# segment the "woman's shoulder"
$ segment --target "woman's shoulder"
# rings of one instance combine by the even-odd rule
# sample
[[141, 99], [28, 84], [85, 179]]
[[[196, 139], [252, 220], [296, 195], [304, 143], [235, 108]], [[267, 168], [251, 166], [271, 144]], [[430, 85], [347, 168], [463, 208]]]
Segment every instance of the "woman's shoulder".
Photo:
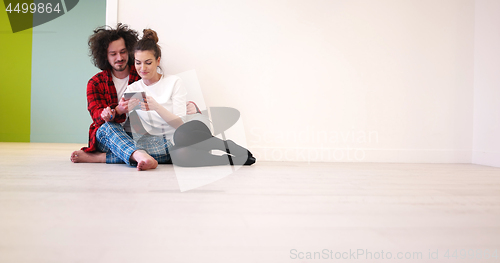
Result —
[[143, 88], [142, 81], [142, 80], [143, 79], [139, 80], [130, 84], [127, 86], [127, 90], [132, 91], [140, 91], [144, 90]]
[[176, 75], [164, 75], [162, 79], [164, 80], [162, 81], [169, 82], [176, 82], [182, 79], [179, 79], [181, 78]]
[[157, 86], [159, 86], [163, 88], [172, 88], [181, 85], [181, 80], [178, 76], [174, 75], [164, 75], [159, 82], [161, 84]]

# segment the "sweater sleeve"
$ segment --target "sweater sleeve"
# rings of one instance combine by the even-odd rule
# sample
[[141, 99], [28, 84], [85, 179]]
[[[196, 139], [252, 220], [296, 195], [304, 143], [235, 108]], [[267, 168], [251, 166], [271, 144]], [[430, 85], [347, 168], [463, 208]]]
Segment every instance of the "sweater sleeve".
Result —
[[173, 109], [172, 113], [182, 118], [186, 117], [186, 102], [187, 92], [185, 88], [184, 88], [182, 84], [182, 80], [179, 78], [175, 83], [172, 91], [172, 95], [171, 97], [173, 105]]
[[88, 110], [94, 123], [97, 127], [101, 126], [105, 121], [101, 117], [102, 110], [108, 106], [105, 96], [105, 91], [103, 87], [105, 85], [99, 85], [101, 81], [96, 77], [90, 79], [87, 85], [87, 94]]
[[[113, 88], [112, 90], [103, 78], [97, 75], [90, 79], [87, 85], [87, 92], [88, 110], [95, 125], [99, 127], [106, 122], [100, 117], [103, 109], [109, 106], [113, 109], [118, 105], [118, 99], [116, 93]], [[113, 120], [114, 122], [119, 123], [126, 121], [126, 114], [116, 116]]]

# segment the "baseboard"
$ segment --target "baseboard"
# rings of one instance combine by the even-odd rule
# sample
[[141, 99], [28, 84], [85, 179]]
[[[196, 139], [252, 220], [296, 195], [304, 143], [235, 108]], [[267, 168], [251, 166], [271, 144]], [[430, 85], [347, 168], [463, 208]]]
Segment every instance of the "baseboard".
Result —
[[436, 149], [381, 149], [359, 148], [274, 148], [250, 147], [250, 149], [256, 157], [258, 161], [309, 162], [383, 162], [406, 163], [471, 163], [472, 159], [472, 150]]
[[478, 151], [474, 151], [472, 157], [472, 163], [477, 164], [491, 166], [496, 167], [500, 167], [500, 152], [492, 152]]

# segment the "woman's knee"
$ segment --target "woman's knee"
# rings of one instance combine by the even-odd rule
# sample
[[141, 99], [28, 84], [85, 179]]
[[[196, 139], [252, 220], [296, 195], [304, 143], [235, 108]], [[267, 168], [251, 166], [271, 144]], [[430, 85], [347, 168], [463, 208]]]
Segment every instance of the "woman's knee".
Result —
[[200, 131], [206, 132], [211, 134], [210, 129], [202, 122], [197, 120], [194, 120], [187, 122], [177, 128], [176, 132], [178, 131], [182, 133], [188, 133], [195, 130]]
[[175, 144], [182, 146], [187, 146], [198, 143], [205, 140], [210, 139], [212, 135], [209, 129], [204, 123], [200, 121], [195, 120], [186, 123], [180, 126], [175, 132], [173, 137]]

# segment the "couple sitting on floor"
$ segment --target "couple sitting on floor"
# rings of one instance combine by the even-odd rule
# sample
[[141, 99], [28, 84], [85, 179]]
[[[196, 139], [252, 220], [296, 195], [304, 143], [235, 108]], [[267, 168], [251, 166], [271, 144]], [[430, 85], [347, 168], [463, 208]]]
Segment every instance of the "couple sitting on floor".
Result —
[[[94, 64], [103, 70], [90, 79], [87, 86], [88, 109], [93, 120], [89, 132], [89, 146], [72, 153], [71, 162], [82, 162], [124, 163], [136, 166], [138, 170], [155, 169], [159, 163], [173, 163], [180, 166], [193, 167], [219, 165], [230, 164], [251, 165], [256, 160], [248, 150], [229, 140], [225, 141], [213, 136], [210, 130], [203, 122], [196, 120], [184, 122], [183, 118], [188, 114], [200, 113], [195, 104], [186, 102], [187, 93], [182, 84], [180, 78], [174, 75], [167, 76], [158, 71], [161, 57], [161, 50], [157, 43], [158, 39], [156, 32], [150, 29], [144, 29], [142, 39], [138, 41], [138, 33], [119, 23], [117, 29], [97, 28], [88, 41]], [[211, 150], [221, 150], [229, 154], [220, 156], [211, 154]], [[122, 94], [130, 94], [134, 92], [143, 96], [126, 98]]]

